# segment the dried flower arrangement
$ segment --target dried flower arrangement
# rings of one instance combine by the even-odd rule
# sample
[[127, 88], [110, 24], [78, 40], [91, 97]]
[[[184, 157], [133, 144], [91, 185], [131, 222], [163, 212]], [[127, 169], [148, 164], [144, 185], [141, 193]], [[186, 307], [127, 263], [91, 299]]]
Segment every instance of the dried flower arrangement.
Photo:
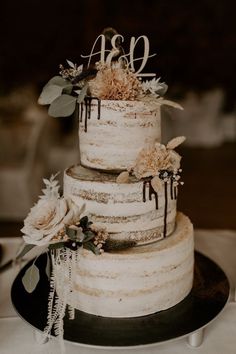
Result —
[[[79, 244], [92, 250], [92, 244], [91, 242], [99, 230], [98, 228], [93, 230], [91, 228], [92, 223], [88, 221], [88, 217], [87, 216], [80, 218], [85, 211], [85, 207], [80, 208], [70, 199], [60, 195], [58, 182], [55, 178], [55, 176], [51, 176], [50, 180], [44, 179], [44, 182], [46, 187], [43, 191], [43, 195], [39, 197], [39, 201], [32, 207], [28, 215], [24, 221], [24, 226], [21, 231], [24, 235], [23, 238], [26, 243], [36, 246], [43, 246], [48, 247], [51, 249], [62, 247], [77, 248]], [[93, 249], [94, 253], [101, 253], [94, 245]]]
[[[50, 281], [50, 290], [48, 308], [48, 321], [44, 332], [47, 337], [53, 328], [56, 335], [63, 338], [63, 319], [65, 315], [67, 301], [67, 297], [71, 290], [72, 285], [73, 273], [79, 254], [78, 249], [83, 248], [90, 250], [99, 256], [103, 251], [102, 248], [108, 238], [108, 234], [105, 229], [101, 229], [93, 225], [86, 216], [81, 217], [85, 210], [84, 205], [81, 209], [71, 200], [59, 195], [59, 185], [54, 175], [48, 180], [44, 178], [45, 188], [37, 203], [32, 207], [28, 215], [24, 221], [24, 227], [22, 228], [23, 238], [26, 244], [22, 254], [26, 253], [34, 247], [40, 245], [42, 252], [48, 251], [46, 271]], [[24, 274], [22, 280], [25, 290], [30, 293], [34, 291], [40, 279], [40, 272], [34, 261]], [[64, 272], [56, 280], [64, 283], [67, 278], [69, 286], [64, 286], [63, 295], [59, 297], [56, 293], [56, 282], [54, 274], [54, 270], [55, 266], [64, 263]], [[70, 318], [73, 318], [74, 309], [69, 308]]]
[[84, 101], [86, 96], [106, 100], [139, 100], [148, 102], [153, 105], [153, 110], [156, 105], [166, 104], [181, 109], [181, 106], [171, 101], [162, 99], [167, 90], [167, 85], [160, 82], [160, 78], [142, 82], [132, 70], [121, 62], [118, 61], [109, 65], [100, 62], [96, 63], [96, 67], [92, 69], [83, 69], [83, 65], [78, 66], [67, 59], [68, 66], [70, 67], [66, 69], [60, 64], [60, 76], [55, 76], [45, 85], [37, 102], [42, 105], [50, 105], [48, 112], [50, 116], [57, 117], [64, 117], [72, 115], [76, 109], [76, 105]]
[[97, 97], [101, 99], [110, 100], [134, 100], [138, 97], [139, 93], [142, 89], [142, 85], [140, 81], [135, 74], [126, 67], [122, 67], [121, 63], [117, 62], [116, 64], [110, 65], [98, 63], [96, 66], [98, 70], [97, 74], [94, 79], [89, 82], [89, 88], [91, 95]]
[[[44, 87], [38, 101], [41, 105], [49, 105], [49, 115], [55, 117], [64, 117], [72, 115], [76, 111], [76, 107], [84, 101], [86, 97], [107, 100], [120, 100], [133, 101], [135, 100], [147, 102], [155, 110], [156, 106], [165, 104], [176, 108], [183, 109], [180, 105], [163, 98], [168, 88], [167, 84], [160, 82], [160, 78], [142, 81], [132, 65], [127, 60], [127, 55], [124, 55], [124, 51], [120, 44], [116, 43], [119, 46], [110, 50], [104, 50], [104, 57], [106, 52], [107, 57], [91, 66], [89, 61], [88, 66], [78, 65], [67, 59], [68, 68], [60, 65], [59, 76], [53, 77]], [[118, 43], [120, 41], [116, 37], [120, 37], [114, 29], [110, 28], [104, 30], [107, 41], [114, 46], [113, 40], [115, 37]]]
[[158, 142], [153, 145], [148, 147], [141, 150], [135, 162], [134, 166], [131, 166], [129, 170], [121, 172], [118, 176], [116, 180], [117, 183], [129, 183], [129, 175], [133, 175], [139, 180], [150, 179], [153, 189], [157, 192], [162, 186], [162, 182], [168, 182], [172, 179], [174, 186], [184, 183], [179, 181], [180, 177], [179, 172], [181, 172], [180, 165], [181, 157], [174, 149], [185, 141], [185, 137], [180, 136], [170, 140], [166, 146]]
[[[45, 269], [47, 275], [50, 283], [50, 291], [48, 301], [48, 309], [47, 324], [44, 330], [44, 335], [48, 337], [53, 329], [55, 335], [63, 340], [64, 330], [63, 322], [66, 311], [68, 297], [72, 290], [72, 285], [80, 253], [83, 248], [99, 256], [104, 252], [111, 252], [118, 249], [125, 249], [135, 246], [135, 242], [123, 242], [113, 241], [109, 239], [109, 235], [105, 228], [99, 227], [91, 222], [87, 216], [82, 216], [85, 212], [84, 205], [80, 208], [70, 199], [60, 195], [59, 191], [60, 187], [55, 174], [48, 179], [44, 179], [45, 188], [37, 203], [33, 206], [24, 221], [24, 227], [21, 229], [25, 243], [23, 248], [16, 257], [18, 260], [35, 247], [38, 247], [40, 253], [47, 253], [47, 263]], [[22, 282], [26, 291], [31, 294], [36, 288], [40, 280], [40, 271], [36, 265], [37, 257], [26, 271], [22, 278]], [[75, 309], [68, 305], [69, 314], [69, 318], [73, 319], [75, 315]], [[63, 293], [59, 296], [56, 292], [56, 283], [58, 287], [62, 284]], [[57, 267], [62, 265], [63, 271], [55, 276], [54, 271]]]

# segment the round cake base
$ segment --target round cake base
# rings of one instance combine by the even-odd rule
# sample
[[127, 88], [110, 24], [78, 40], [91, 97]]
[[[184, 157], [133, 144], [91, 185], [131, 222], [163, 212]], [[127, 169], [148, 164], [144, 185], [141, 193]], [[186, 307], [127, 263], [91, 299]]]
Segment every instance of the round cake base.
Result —
[[[128, 347], [138, 347], [160, 343], [187, 335], [205, 326], [215, 318], [221, 311], [227, 302], [229, 294], [229, 283], [227, 278], [223, 271], [212, 261], [199, 253], [195, 253], [195, 271], [193, 287], [190, 293], [182, 302], [171, 308], [148, 316], [124, 319], [114, 319], [90, 315], [81, 311], [76, 311], [76, 316], [74, 320], [69, 320], [67, 316], [64, 321], [64, 336], [65, 340], [78, 344], [93, 347], [117, 348]], [[29, 262], [20, 272], [14, 281], [11, 292], [11, 296], [13, 304], [19, 316], [29, 324], [39, 331], [43, 331], [46, 325], [47, 319], [48, 298], [49, 292], [49, 282], [45, 274], [46, 256], [42, 255], [35, 261], [40, 270], [40, 281], [35, 291], [30, 294], [25, 291], [22, 282], [22, 278], [25, 272], [33, 261]]]

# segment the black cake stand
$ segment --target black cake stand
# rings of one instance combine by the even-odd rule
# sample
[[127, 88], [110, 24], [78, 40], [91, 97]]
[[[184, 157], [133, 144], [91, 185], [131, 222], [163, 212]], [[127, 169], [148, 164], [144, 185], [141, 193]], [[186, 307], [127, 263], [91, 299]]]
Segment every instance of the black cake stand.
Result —
[[[92, 315], [76, 310], [75, 319], [70, 321], [67, 317], [64, 320], [64, 339], [73, 343], [87, 346], [111, 348], [134, 347], [138, 347], [165, 342], [185, 336], [189, 336], [189, 343], [194, 346], [201, 344], [202, 338], [202, 329], [214, 319], [219, 314], [226, 304], [229, 296], [229, 283], [225, 274], [218, 265], [202, 254], [195, 252], [195, 261], [194, 284], [191, 292], [185, 299], [175, 306], [169, 309], [146, 316], [131, 318], [111, 318]], [[19, 316], [38, 331], [43, 331], [47, 320], [47, 309], [49, 289], [49, 282], [44, 270], [46, 265], [46, 256], [42, 255], [36, 260], [36, 264], [40, 270], [40, 281], [34, 292], [30, 294], [26, 292], [22, 284], [22, 278], [27, 268], [31, 265], [33, 261], [29, 262], [19, 273], [13, 283], [11, 293], [12, 302]]]

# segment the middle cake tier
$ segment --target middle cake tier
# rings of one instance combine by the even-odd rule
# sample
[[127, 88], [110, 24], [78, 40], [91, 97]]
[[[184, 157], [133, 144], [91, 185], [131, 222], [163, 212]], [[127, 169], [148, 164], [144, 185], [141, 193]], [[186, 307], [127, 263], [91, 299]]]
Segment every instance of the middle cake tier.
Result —
[[129, 183], [116, 183], [117, 175], [106, 173], [85, 168], [79, 165], [71, 167], [65, 171], [64, 180], [64, 196], [72, 199], [80, 207], [85, 204], [85, 213], [95, 225], [106, 229], [111, 239], [119, 241], [134, 241], [138, 244], [143, 244], [153, 242], [163, 238], [169, 235], [174, 231], [176, 216], [176, 206], [177, 190], [170, 184], [164, 184], [157, 194], [153, 189], [149, 180], [138, 180], [133, 177], [129, 177]]

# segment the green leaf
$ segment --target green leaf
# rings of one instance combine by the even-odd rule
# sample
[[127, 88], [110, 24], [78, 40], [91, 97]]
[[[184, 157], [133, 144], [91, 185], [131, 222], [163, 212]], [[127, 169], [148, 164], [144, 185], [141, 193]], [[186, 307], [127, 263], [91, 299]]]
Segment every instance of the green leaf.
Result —
[[87, 93], [88, 87], [88, 83], [86, 83], [81, 90], [78, 97], [77, 101], [79, 104], [83, 102], [81, 101], [84, 101], [84, 99]]
[[87, 242], [83, 244], [83, 247], [88, 250], [92, 251], [95, 255], [100, 255], [101, 253], [100, 249], [97, 247], [91, 242]]
[[87, 242], [94, 238], [95, 236], [95, 234], [90, 230], [85, 232], [84, 233], [85, 237], [83, 242]]
[[122, 241], [107, 239], [104, 245], [103, 246], [104, 251], [109, 252], [123, 250], [134, 247], [136, 244], [136, 242], [134, 241]]
[[83, 243], [85, 238], [85, 234], [82, 232], [80, 231], [82, 230], [79, 230], [77, 231], [76, 240]]
[[52, 84], [53, 85], [46, 85], [43, 90], [38, 100], [38, 103], [42, 105], [46, 105], [50, 104], [58, 97], [62, 94], [63, 87]]
[[82, 229], [87, 229], [89, 227], [90, 223], [88, 217], [89, 216], [85, 216], [81, 218], [79, 224], [80, 225]]
[[24, 244], [23, 247], [20, 248], [16, 256], [16, 259], [19, 259], [23, 257], [32, 249], [37, 245], [29, 244]]
[[54, 76], [54, 77], [50, 79], [46, 85], [44, 87], [51, 85], [55, 85], [59, 86], [64, 87], [68, 86], [70, 83], [69, 81], [65, 79], [60, 76]]
[[72, 240], [76, 240], [77, 236], [77, 230], [71, 229], [73, 228], [66, 227], [66, 235]]
[[69, 83], [68, 84], [68, 85], [64, 87], [63, 86], [63, 91], [61, 91], [65, 94], [66, 94], [70, 95], [72, 91], [73, 87], [73, 85]]
[[22, 282], [25, 289], [28, 293], [32, 293], [35, 289], [40, 279], [40, 276], [38, 267], [33, 263], [26, 271], [22, 279]]
[[50, 116], [55, 117], [65, 117], [69, 116], [74, 112], [76, 105], [76, 98], [72, 96], [66, 94], [62, 94], [62, 95], [56, 98], [51, 104], [48, 112]]
[[48, 246], [49, 250], [57, 249], [65, 247], [64, 246], [64, 242], [58, 242], [51, 244]]

